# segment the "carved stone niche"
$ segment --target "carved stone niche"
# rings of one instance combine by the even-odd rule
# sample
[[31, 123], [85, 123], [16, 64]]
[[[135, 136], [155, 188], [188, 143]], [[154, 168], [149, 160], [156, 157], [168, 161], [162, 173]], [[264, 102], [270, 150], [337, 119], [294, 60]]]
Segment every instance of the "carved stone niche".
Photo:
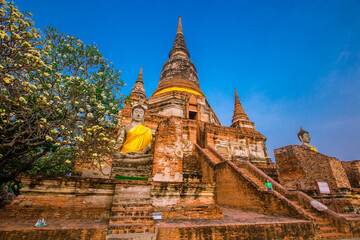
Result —
[[246, 157], [246, 159], [249, 155], [249, 150], [246, 144], [246, 140], [244, 139], [238, 139], [236, 142], [232, 142], [231, 145], [231, 152], [233, 157], [238, 158], [242, 158]]
[[260, 142], [258, 142], [251, 144], [250, 144], [249, 148], [252, 156], [258, 158], [266, 158], [266, 154], [264, 150], [264, 143], [259, 141]]

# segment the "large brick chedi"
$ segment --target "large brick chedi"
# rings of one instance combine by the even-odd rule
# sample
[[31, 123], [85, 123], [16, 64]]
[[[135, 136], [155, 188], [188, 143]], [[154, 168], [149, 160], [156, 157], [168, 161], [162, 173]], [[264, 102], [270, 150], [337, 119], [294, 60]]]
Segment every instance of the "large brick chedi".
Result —
[[344, 169], [340, 161], [333, 157], [329, 157], [320, 153], [295, 145], [291, 145], [280, 148], [274, 150], [275, 156], [275, 160], [279, 170], [279, 179], [281, 184], [286, 188], [290, 190], [302, 190], [307, 191], [316, 190], [315, 181], [325, 181], [329, 182], [331, 189], [335, 190], [346, 189], [351, 189], [351, 186]]

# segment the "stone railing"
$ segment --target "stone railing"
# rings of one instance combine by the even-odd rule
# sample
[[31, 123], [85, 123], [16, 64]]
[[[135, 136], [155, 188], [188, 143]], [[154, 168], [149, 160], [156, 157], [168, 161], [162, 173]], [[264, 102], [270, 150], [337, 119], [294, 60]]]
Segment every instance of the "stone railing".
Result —
[[201, 147], [197, 144], [195, 144], [196, 149], [200, 155], [204, 156], [207, 161], [208, 164], [213, 168], [215, 167], [216, 163]]
[[206, 146], [208, 150], [212, 152], [212, 154], [213, 154], [222, 161], [222, 162], [227, 161], [224, 156], [223, 156], [217, 151], [212, 147], [208, 145]]

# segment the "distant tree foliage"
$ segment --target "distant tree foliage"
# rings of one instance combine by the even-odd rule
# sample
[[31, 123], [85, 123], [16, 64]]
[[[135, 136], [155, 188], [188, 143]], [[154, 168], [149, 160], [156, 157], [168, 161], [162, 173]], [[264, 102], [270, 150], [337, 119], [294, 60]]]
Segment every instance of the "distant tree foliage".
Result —
[[[111, 63], [102, 56], [96, 46], [84, 44], [81, 40], [48, 27], [41, 33], [33, 27], [30, 14], [26, 12], [22, 13], [11, 3], [0, 0], [0, 98], [0, 183], [14, 180], [20, 173], [31, 170], [38, 173], [43, 169], [47, 173], [51, 172], [50, 168], [61, 163], [72, 165], [76, 158], [88, 159], [101, 169], [106, 163], [106, 157], [114, 151], [115, 140], [112, 135], [118, 123], [117, 114], [124, 99], [120, 93], [120, 89], [124, 85], [120, 78], [120, 71], [116, 70]], [[71, 158], [64, 157], [64, 153], [70, 154]]]

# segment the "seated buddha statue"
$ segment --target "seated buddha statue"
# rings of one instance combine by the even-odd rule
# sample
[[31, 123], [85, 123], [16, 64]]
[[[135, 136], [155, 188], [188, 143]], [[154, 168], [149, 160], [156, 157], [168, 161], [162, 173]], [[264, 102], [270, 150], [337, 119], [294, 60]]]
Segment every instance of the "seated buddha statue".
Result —
[[132, 112], [131, 116], [132, 120], [130, 124], [126, 124], [120, 127], [117, 137], [116, 148], [120, 150], [114, 155], [118, 158], [127, 159], [141, 159], [141, 155], [142, 156], [147, 154], [151, 148], [152, 134], [151, 129], [143, 125], [142, 125], [145, 115], [145, 109], [141, 105], [137, 105], [132, 108]]
[[300, 130], [297, 135], [299, 139], [302, 143], [302, 145], [301, 146], [307, 149], [312, 150], [318, 152], [316, 148], [311, 145], [310, 144], [310, 139], [309, 132], [306, 131], [301, 128], [303, 127], [300, 127]]

